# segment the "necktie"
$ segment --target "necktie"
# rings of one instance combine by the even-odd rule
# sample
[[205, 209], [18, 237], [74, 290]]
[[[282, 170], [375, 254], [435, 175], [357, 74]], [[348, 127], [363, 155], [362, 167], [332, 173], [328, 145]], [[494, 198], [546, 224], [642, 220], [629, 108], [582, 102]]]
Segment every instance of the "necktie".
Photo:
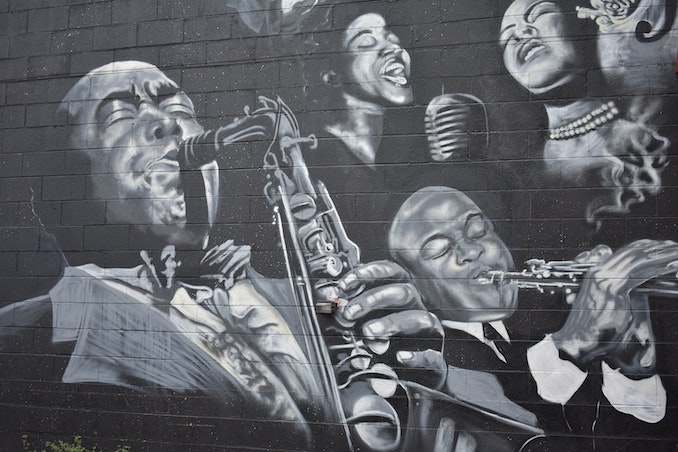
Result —
[[510, 344], [488, 323], [483, 323], [483, 333], [490, 346], [501, 360], [506, 363], [507, 362], [506, 357], [509, 350]]

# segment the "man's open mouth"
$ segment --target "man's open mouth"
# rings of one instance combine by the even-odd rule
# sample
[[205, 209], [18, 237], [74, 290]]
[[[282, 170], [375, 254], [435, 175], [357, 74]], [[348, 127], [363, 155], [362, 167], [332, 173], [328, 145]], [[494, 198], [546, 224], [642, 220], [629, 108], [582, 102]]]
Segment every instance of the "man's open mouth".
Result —
[[531, 39], [521, 46], [519, 50], [518, 55], [519, 61], [523, 64], [527, 62], [535, 56], [539, 52], [546, 48], [540, 41], [535, 39]]
[[179, 169], [180, 165], [177, 159], [178, 151], [177, 149], [170, 149], [157, 159], [152, 160], [147, 163], [145, 170], [147, 172], [152, 169], [157, 170], [160, 168], [162, 168], [170, 170]]
[[401, 61], [392, 59], [387, 62], [383, 67], [381, 71], [381, 76], [385, 79], [398, 86], [404, 86], [408, 84], [408, 76], [405, 64]]

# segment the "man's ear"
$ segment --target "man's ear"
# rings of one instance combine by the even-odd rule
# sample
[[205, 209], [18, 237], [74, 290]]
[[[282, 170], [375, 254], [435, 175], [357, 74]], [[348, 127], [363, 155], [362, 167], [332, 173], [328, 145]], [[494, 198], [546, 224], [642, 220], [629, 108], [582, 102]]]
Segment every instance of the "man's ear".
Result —
[[341, 86], [342, 82], [342, 77], [337, 73], [333, 70], [329, 70], [327, 71], [323, 71], [321, 74], [322, 79], [324, 84], [329, 85], [327, 86], [337, 87]]

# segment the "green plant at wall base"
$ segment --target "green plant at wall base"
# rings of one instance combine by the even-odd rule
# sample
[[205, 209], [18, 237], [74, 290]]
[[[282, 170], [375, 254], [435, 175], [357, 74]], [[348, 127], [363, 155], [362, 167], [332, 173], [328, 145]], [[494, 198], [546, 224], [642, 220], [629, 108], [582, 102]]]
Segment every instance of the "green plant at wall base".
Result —
[[[30, 441], [27, 435], [23, 435], [22, 440], [24, 450], [28, 452], [105, 452], [95, 445], [90, 449], [83, 445], [82, 441], [82, 437], [78, 435], [73, 437], [73, 442], [66, 442], [62, 440], [58, 440], [58, 442], [46, 441], [43, 449], [37, 450]], [[131, 450], [130, 446], [119, 446], [119, 444], [113, 452], [128, 452]]]

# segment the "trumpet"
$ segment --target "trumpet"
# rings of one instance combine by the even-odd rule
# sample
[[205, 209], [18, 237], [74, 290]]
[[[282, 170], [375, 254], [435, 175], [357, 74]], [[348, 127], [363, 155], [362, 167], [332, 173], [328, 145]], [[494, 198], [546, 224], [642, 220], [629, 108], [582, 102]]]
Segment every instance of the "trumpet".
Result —
[[[563, 293], [568, 294], [578, 292], [585, 278], [586, 273], [598, 265], [593, 263], [583, 263], [571, 260], [553, 261], [548, 261], [541, 259], [530, 259], [525, 262], [526, 268], [520, 271], [504, 271], [496, 270], [486, 271], [475, 279], [482, 284], [497, 284], [506, 283], [514, 285], [520, 289], [529, 289], [536, 290], [542, 293]], [[678, 273], [673, 273], [649, 280], [632, 289], [631, 293], [665, 297], [670, 298], [678, 298]]]

